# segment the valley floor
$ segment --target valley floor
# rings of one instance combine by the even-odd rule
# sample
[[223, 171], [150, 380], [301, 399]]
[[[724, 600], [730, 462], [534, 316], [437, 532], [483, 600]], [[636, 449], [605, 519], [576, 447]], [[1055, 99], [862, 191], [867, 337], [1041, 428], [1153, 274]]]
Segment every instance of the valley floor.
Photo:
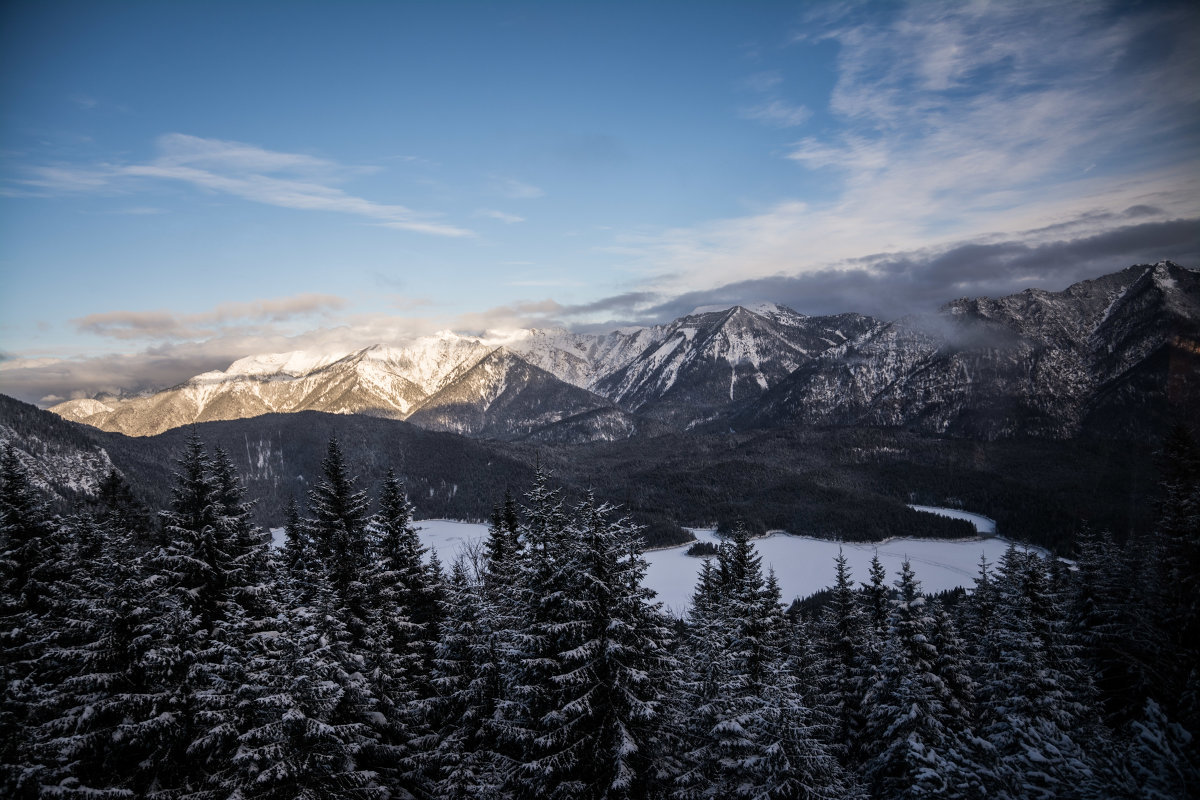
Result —
[[[990, 518], [957, 510], [922, 506], [914, 508], [971, 521], [982, 536], [967, 540], [936, 540], [903, 537], [876, 542], [840, 542], [793, 535], [779, 530], [754, 540], [765, 569], [775, 569], [785, 604], [810, 595], [834, 583], [834, 558], [843, 551], [855, 581], [866, 581], [869, 560], [877, 554], [891, 577], [899, 573], [902, 562], [907, 558], [926, 592], [933, 594], [958, 587], [971, 587], [978, 573], [981, 556], [991, 564], [998, 563], [1011, 541], [991, 535], [996, 525]], [[645, 552], [648, 568], [644, 583], [657, 593], [657, 599], [674, 616], [684, 616], [694, 591], [703, 559], [685, 554], [692, 543]], [[437, 553], [445, 566], [481, 547], [487, 536], [487, 525], [435, 519], [419, 521], [421, 543]], [[698, 542], [720, 543], [721, 539], [713, 529], [690, 529]]]

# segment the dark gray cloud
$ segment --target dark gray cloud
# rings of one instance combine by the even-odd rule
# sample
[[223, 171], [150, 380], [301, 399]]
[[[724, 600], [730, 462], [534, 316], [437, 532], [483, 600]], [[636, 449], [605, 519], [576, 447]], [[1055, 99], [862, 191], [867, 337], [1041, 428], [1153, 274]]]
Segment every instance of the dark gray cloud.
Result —
[[325, 313], [345, 307], [345, 301], [338, 296], [307, 293], [294, 296], [246, 302], [223, 303], [206, 312], [195, 314], [178, 314], [167, 311], [117, 311], [92, 314], [72, 320], [79, 331], [118, 339], [140, 339], [173, 340], [202, 338], [215, 335], [221, 327], [232, 321], [281, 322], [297, 316]]
[[1077, 281], [1096, 277], [1139, 263], [1170, 259], [1186, 265], [1200, 264], [1200, 218], [1129, 225], [1087, 237], [1032, 245], [1015, 241], [962, 244], [941, 252], [873, 256], [858, 260], [848, 269], [828, 269], [796, 275], [781, 275], [735, 282], [709, 290], [690, 292], [650, 307], [631, 307], [621, 321], [665, 321], [704, 305], [726, 305], [769, 300], [815, 316], [853, 311], [887, 319], [934, 309], [949, 300], [969, 296], [1002, 296], [1033, 287], [1058, 291]]
[[579, 316], [607, 311], [619, 311], [628, 313], [632, 309], [656, 302], [662, 297], [658, 293], [641, 291], [628, 292], [587, 303], [566, 306], [562, 306], [558, 311], [563, 316]]
[[[1021, 241], [965, 242], [943, 250], [861, 256], [842, 265], [796, 275], [779, 275], [744, 280], [670, 297], [647, 291], [626, 292], [579, 305], [561, 305], [548, 301], [535, 310], [543, 315], [540, 324], [556, 324], [560, 319], [579, 332], [600, 332], [624, 325], [656, 324], [678, 318], [701, 306], [729, 306], [769, 300], [812, 316], [856, 312], [888, 320], [909, 314], [933, 311], [948, 301], [962, 297], [1002, 296], [1030, 288], [1060, 290], [1078, 281], [1096, 277], [1137, 264], [1170, 259], [1186, 265], [1200, 264], [1200, 219], [1183, 219], [1128, 225], [1088, 236], [1031, 244]], [[1090, 217], [1029, 232], [1043, 235], [1077, 227], [1080, 221], [1096, 222]], [[1133, 207], [1122, 214], [1129, 219], [1159, 213], [1156, 208]], [[605, 321], [577, 321], [609, 312]]]

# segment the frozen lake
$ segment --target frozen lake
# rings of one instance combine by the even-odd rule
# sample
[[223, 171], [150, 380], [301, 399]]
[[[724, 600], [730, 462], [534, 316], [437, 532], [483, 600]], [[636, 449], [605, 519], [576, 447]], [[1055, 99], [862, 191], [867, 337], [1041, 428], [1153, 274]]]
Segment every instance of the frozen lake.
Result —
[[[904, 558], [908, 557], [925, 591], [934, 593], [960, 586], [972, 587], [982, 554], [992, 563], [998, 562], [1009, 544], [1009, 540], [985, 535], [995, 531], [995, 522], [987, 518], [952, 509], [913, 507], [918, 510], [969, 519], [984, 536], [967, 540], [939, 540], [900, 538], [870, 543], [843, 543], [775, 532], [752, 541], [761, 557], [764, 571], [774, 567], [786, 604], [829, 586], [834, 578], [834, 560], [840, 550], [845, 554], [855, 582], [867, 581], [870, 558], [877, 553], [889, 574], [889, 584], [895, 577]], [[678, 616], [686, 611], [703, 559], [685, 555], [690, 544], [645, 553], [649, 564], [646, 581], [667, 609]], [[487, 525], [441, 520], [422, 520], [418, 524], [423, 545], [437, 550], [439, 557], [447, 567], [462, 553], [486, 540]], [[720, 539], [713, 530], [691, 529], [697, 540], [718, 543]]]

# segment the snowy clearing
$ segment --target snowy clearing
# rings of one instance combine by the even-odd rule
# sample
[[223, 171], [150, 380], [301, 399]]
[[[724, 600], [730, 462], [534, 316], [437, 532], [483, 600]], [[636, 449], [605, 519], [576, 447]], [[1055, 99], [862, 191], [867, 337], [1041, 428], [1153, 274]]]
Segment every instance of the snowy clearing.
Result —
[[[869, 561], [876, 552], [891, 577], [895, 577], [905, 557], [909, 559], [925, 591], [934, 593], [960, 586], [972, 587], [982, 554], [992, 563], [999, 562], [1010, 541], [997, 537], [953, 541], [905, 538], [869, 543], [845, 543], [774, 532], [765, 537], [753, 540], [765, 570], [775, 568], [785, 604], [831, 585], [834, 575], [834, 559], [840, 550], [845, 553], [855, 582], [866, 581]], [[647, 552], [645, 556], [649, 564], [645, 583], [657, 592], [659, 601], [673, 614], [682, 615], [687, 609], [703, 559], [685, 555], [690, 544]], [[446, 568], [473, 544], [481, 544], [487, 537], [487, 525], [446, 520], [423, 520], [418, 522], [421, 541], [427, 547], [435, 549]], [[714, 530], [691, 529], [697, 540], [718, 543], [720, 539]], [[988, 518], [967, 514], [978, 526]]]

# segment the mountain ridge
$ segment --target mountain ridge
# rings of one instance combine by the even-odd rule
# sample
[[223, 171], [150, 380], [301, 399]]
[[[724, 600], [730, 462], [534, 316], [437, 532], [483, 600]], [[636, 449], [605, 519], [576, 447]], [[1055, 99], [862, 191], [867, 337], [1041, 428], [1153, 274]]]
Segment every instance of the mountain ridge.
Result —
[[341, 355], [303, 352], [253, 355], [160, 392], [129, 398], [90, 398], [68, 401], [48, 409], [69, 420], [131, 435], [152, 435], [184, 424], [308, 410], [391, 417], [442, 430], [489, 438], [591, 441], [705, 427], [769, 427], [794, 424], [902, 426], [937, 434], [984, 438], [1032, 435], [1059, 438], [1074, 436], [1090, 426], [1137, 435], [1136, 407], [1157, 419], [1197, 396], [1194, 357], [1200, 341], [1200, 273], [1169, 262], [1141, 265], [1077, 283], [1060, 292], [1030, 288], [1010, 296], [953, 299], [935, 312], [886, 322], [855, 313], [811, 317], [772, 303], [703, 308], [664, 324], [589, 335], [545, 327], [477, 337], [444, 331], [400, 347], [377, 344]]

